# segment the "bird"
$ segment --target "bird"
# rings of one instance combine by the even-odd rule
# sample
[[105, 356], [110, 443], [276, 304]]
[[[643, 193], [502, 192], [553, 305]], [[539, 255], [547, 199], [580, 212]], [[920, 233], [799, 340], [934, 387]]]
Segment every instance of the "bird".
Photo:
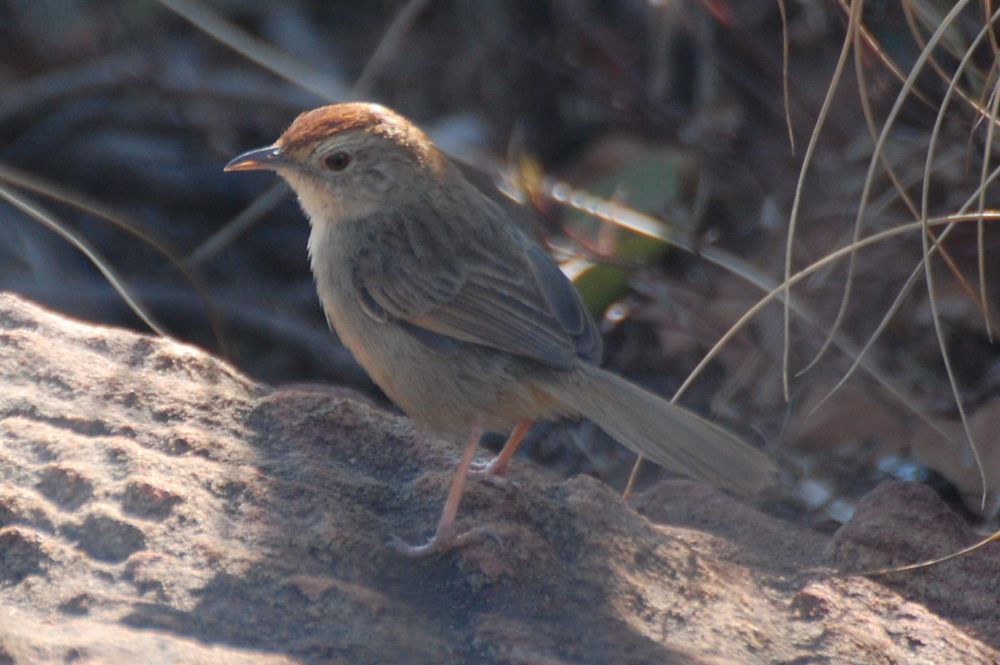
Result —
[[456, 439], [466, 436], [466, 444], [433, 536], [421, 545], [392, 541], [398, 551], [413, 556], [447, 552], [483, 535], [484, 526], [459, 533], [454, 523], [474, 454], [484, 430], [510, 434], [499, 454], [480, 471], [486, 476], [502, 475], [533, 421], [585, 416], [634, 452], [670, 470], [738, 493], [753, 494], [773, 484], [777, 468], [769, 457], [724, 428], [601, 367], [602, 339], [579, 293], [512, 208], [483, 193], [414, 123], [387, 107], [375, 103], [351, 102], [324, 106], [300, 114], [272, 145], [244, 152], [225, 165], [225, 171], [272, 170], [288, 182], [309, 222], [308, 254], [320, 301], [331, 328], [384, 393], [406, 414], [432, 431]]

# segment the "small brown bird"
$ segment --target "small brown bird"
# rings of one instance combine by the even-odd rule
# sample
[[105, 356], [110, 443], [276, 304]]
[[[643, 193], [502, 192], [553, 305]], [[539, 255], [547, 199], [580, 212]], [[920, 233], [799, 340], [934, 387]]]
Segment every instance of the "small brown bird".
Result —
[[407, 414], [446, 436], [470, 436], [434, 537], [424, 545], [399, 547], [408, 554], [423, 554], [463, 544], [479, 530], [457, 535], [453, 525], [469, 465], [483, 429], [511, 433], [505, 447], [485, 469], [488, 474], [501, 474], [533, 420], [566, 416], [586, 416], [631, 450], [671, 470], [738, 492], [754, 492], [771, 483], [776, 469], [766, 456], [708, 421], [596, 366], [601, 360], [601, 339], [576, 290], [545, 251], [518, 228], [509, 211], [478, 190], [423, 132], [395, 112], [375, 104], [345, 102], [302, 113], [273, 145], [244, 153], [225, 165], [227, 171], [265, 169], [277, 171], [294, 189], [311, 225], [308, 249], [319, 296], [331, 326], [378, 385]]

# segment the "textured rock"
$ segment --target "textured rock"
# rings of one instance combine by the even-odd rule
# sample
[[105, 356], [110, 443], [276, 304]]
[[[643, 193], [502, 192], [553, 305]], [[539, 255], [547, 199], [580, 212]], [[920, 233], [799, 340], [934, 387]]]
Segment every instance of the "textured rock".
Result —
[[931, 494], [904, 486], [889, 486], [832, 540], [764, 515], [710, 488], [686, 481], [663, 482], [635, 499], [635, 510], [594, 479], [579, 476], [564, 482], [519, 459], [505, 485], [472, 481], [459, 521], [489, 526], [495, 536], [448, 555], [409, 560], [384, 547], [393, 534], [415, 542], [430, 535], [452, 472], [457, 446], [423, 434], [401, 419], [349, 398], [301, 390], [276, 391], [254, 383], [206, 353], [171, 341], [73, 322], [8, 295], [0, 295], [0, 663], [635, 663], [770, 663], [774, 662], [985, 663], [998, 662], [997, 545], [937, 568], [880, 578], [834, 576], [820, 567], [829, 560], [852, 569], [910, 561], [965, 545], [975, 536]]

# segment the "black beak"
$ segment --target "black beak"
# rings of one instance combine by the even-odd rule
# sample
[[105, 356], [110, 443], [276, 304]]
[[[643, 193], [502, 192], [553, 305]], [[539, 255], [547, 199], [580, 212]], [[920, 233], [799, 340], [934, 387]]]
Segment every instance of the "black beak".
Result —
[[279, 147], [273, 145], [244, 152], [233, 159], [224, 167], [224, 171], [269, 170], [274, 170], [287, 163], [284, 155]]

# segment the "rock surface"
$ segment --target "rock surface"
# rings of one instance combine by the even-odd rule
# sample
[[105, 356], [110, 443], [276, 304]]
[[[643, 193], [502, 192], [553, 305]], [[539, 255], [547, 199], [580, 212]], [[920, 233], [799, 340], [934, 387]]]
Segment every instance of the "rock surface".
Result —
[[832, 574], [824, 565], [854, 570], [907, 563], [953, 551], [977, 537], [924, 487], [896, 484], [881, 486], [834, 539], [768, 517], [708, 487], [685, 481], [662, 482], [626, 505], [607, 487], [585, 476], [562, 481], [519, 459], [505, 485], [473, 481], [459, 516], [465, 525], [486, 524], [496, 536], [447, 555], [405, 560], [384, 545], [394, 535], [415, 542], [430, 535], [452, 473], [457, 446], [420, 433], [404, 420], [344, 396], [259, 386], [207, 353], [171, 341], [69, 321], [8, 294], [0, 298], [0, 663], [596, 663], [994, 663], [1000, 661], [1000, 546], [995, 544], [934, 568], [871, 578]]

